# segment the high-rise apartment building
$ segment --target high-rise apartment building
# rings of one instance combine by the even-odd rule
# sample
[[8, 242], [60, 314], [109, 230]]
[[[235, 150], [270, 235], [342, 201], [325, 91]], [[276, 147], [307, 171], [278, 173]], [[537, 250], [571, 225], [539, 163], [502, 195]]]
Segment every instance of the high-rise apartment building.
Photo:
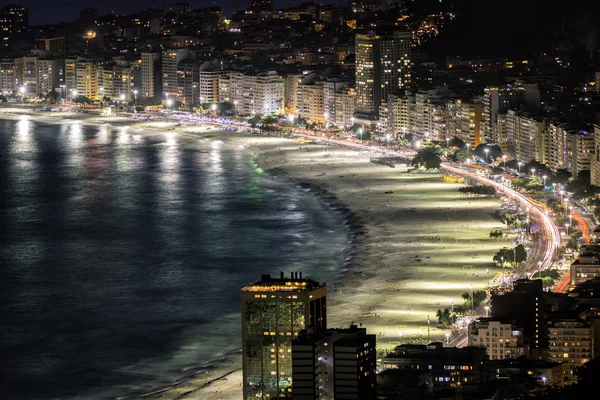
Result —
[[457, 99], [456, 102], [456, 116], [455, 121], [453, 121], [455, 128], [455, 136], [471, 146], [472, 149], [482, 143], [481, 129], [482, 113], [482, 105], [480, 99], [466, 100]]
[[284, 91], [284, 79], [274, 71], [269, 71], [260, 73], [252, 72], [245, 73], [239, 72], [233, 72], [229, 74], [230, 84], [231, 101], [234, 105], [236, 112], [243, 115], [261, 114], [262, 115], [283, 113]]
[[325, 124], [324, 93], [324, 86], [322, 81], [312, 81], [309, 83], [299, 85], [300, 97], [301, 101], [298, 108], [298, 115], [311, 123], [321, 124]]
[[[200, 103], [199, 92], [199, 69], [197, 64], [194, 60], [187, 59], [178, 63], [178, 95], [183, 104], [188, 106]], [[216, 91], [217, 93], [216, 102], [218, 102], [218, 81], [217, 83]]]
[[411, 32], [406, 32], [395, 31], [390, 34], [381, 35], [373, 33], [365, 34], [357, 34], [355, 38], [355, 58], [356, 80], [356, 117], [362, 124], [374, 125], [379, 116], [379, 108], [382, 102], [387, 102], [388, 95], [397, 90], [405, 88], [410, 82], [411, 78], [410, 67], [410, 58], [411, 50], [410, 46]]
[[488, 318], [479, 318], [470, 325], [468, 332], [468, 345], [476, 347], [484, 347], [490, 360], [515, 359], [528, 354], [523, 343], [523, 329], [519, 327], [514, 326], [513, 321]]
[[16, 67], [14, 59], [2, 59], [0, 62], [0, 91], [4, 94], [10, 93], [14, 92], [17, 88], [18, 82], [17, 84]]
[[554, 120], [549, 122], [545, 127], [544, 138], [544, 158], [537, 160], [548, 165], [551, 170], [565, 169], [571, 172], [574, 179], [580, 171], [591, 171], [591, 165], [594, 154], [594, 133], [590, 127], [585, 125], [578, 126]]
[[593, 245], [589, 245], [585, 246], [581, 246], [579, 253], [579, 257], [570, 265], [570, 282], [571, 286], [577, 286], [591, 279], [600, 278], [600, 247]]
[[27, 96], [36, 96], [40, 93], [38, 92], [37, 77], [37, 57], [34, 56], [30, 57], [22, 57], [22, 81], [21, 86], [24, 88], [22, 93]]
[[335, 120], [333, 123], [336, 127], [347, 128], [352, 127], [354, 123], [354, 114], [356, 109], [355, 104], [356, 96], [356, 92], [354, 88], [345, 88], [335, 92]]
[[497, 123], [497, 118], [498, 114], [504, 114], [510, 109], [515, 109], [524, 101], [525, 89], [521, 87], [506, 86], [501, 88], [497, 87], [490, 87], [484, 88], [483, 103], [482, 130], [482, 135], [486, 142], [497, 143], [499, 142]]
[[594, 148], [593, 157], [591, 163], [591, 183], [592, 185], [600, 187], [600, 125], [594, 125]]
[[189, 56], [189, 50], [184, 48], [185, 49], [173, 49], [162, 52], [162, 86], [164, 95], [178, 98], [181, 102], [182, 97], [179, 93], [178, 88], [178, 64]]
[[298, 88], [304, 79], [306, 75], [299, 73], [285, 75], [285, 92], [284, 105], [286, 113], [292, 115], [297, 115], [298, 111]]
[[76, 67], [76, 86], [77, 96], [83, 96], [93, 100], [97, 100], [99, 95], [98, 76], [98, 67], [96, 61], [82, 59], [78, 59]]
[[65, 75], [64, 81], [65, 80], [64, 84], [63, 91], [67, 97], [70, 97], [73, 91], [77, 89], [77, 58], [65, 58], [64, 77]]
[[243, 399], [281, 399], [289, 397], [292, 389], [292, 342], [300, 332], [310, 326], [327, 328], [326, 286], [312, 280], [302, 278], [302, 274], [292, 273], [292, 277], [285, 278], [283, 272], [280, 277], [263, 276], [261, 280], [241, 289], [242, 325], [243, 385]]
[[548, 330], [548, 337], [549, 341], [548, 352], [548, 361], [557, 362], [563, 364], [564, 384], [572, 384], [577, 382], [577, 378], [574, 373], [576, 369], [594, 358], [594, 349], [592, 328], [587, 321], [580, 320], [576, 318], [556, 316], [550, 318]]
[[503, 295], [493, 295], [491, 301], [491, 319], [509, 320], [513, 321], [518, 326], [523, 328], [523, 342], [532, 355], [537, 356], [540, 350], [546, 348], [548, 342], [547, 335], [547, 321], [546, 316], [548, 308], [546, 304], [541, 280], [517, 280], [514, 286], [514, 290]]
[[29, 17], [27, 8], [14, 4], [10, 4], [3, 7], [0, 11], [0, 28], [3, 34], [10, 37], [19, 34], [24, 33], [27, 29], [29, 25]]
[[389, 125], [390, 133], [397, 135], [405, 135], [410, 132], [410, 102], [414, 103], [415, 97], [408, 94], [402, 95], [390, 95], [388, 102], [388, 108], [390, 111]]
[[225, 72], [219, 69], [214, 68], [210, 63], [204, 63], [199, 70], [199, 86], [197, 94], [199, 97], [195, 100], [201, 103], [210, 103], [219, 102], [220, 94], [220, 81]]
[[324, 120], [326, 126], [337, 126], [336, 123], [337, 118], [336, 116], [337, 112], [336, 101], [336, 93], [337, 93], [349, 85], [349, 82], [339, 79], [327, 79], [322, 82], [323, 88], [323, 98]]
[[505, 130], [508, 154], [513, 158], [526, 163], [534, 159], [546, 164], [545, 157], [546, 153], [544, 135], [546, 124], [545, 120], [534, 113], [522, 111], [509, 110], [506, 115], [505, 126], [499, 129]]
[[376, 335], [367, 334], [366, 329], [352, 325], [346, 329], [322, 329], [308, 328], [300, 333], [297, 339], [292, 342], [292, 377], [293, 384], [291, 399], [296, 400], [318, 400], [351, 399], [373, 400], [377, 398], [376, 387]]
[[40, 95], [44, 95], [61, 87], [64, 83], [63, 76], [61, 76], [62, 66], [62, 60], [46, 60], [38, 59], [36, 63], [37, 71], [37, 90]]
[[141, 64], [141, 97], [153, 97], [157, 95], [161, 95], [161, 53], [142, 53], [141, 56], [142, 61]]

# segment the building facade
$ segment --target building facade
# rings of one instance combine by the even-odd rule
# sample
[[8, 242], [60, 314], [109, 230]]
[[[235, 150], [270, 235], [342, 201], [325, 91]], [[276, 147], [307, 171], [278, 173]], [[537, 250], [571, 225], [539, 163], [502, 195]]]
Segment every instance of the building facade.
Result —
[[470, 325], [468, 333], [468, 346], [484, 347], [490, 360], [515, 359], [527, 354], [523, 341], [523, 332], [522, 328], [513, 326], [512, 321], [508, 321], [496, 320], [488, 318], [481, 318]]
[[575, 369], [581, 366], [594, 358], [593, 347], [593, 336], [592, 329], [587, 322], [580, 320], [568, 318], [558, 318], [550, 320], [549, 334], [548, 361], [557, 362], [563, 364], [564, 384], [572, 384], [577, 382], [577, 377], [574, 375]]
[[300, 333], [298, 337], [292, 343], [292, 375], [293, 379], [292, 400], [330, 400], [347, 398], [369, 400], [376, 399], [376, 337], [366, 333], [366, 329], [352, 325], [347, 329], [320, 329], [308, 328]]
[[267, 71], [269, 72], [253, 73], [232, 72], [229, 76], [231, 99], [237, 113], [243, 115], [262, 114], [260, 115], [278, 114], [283, 112], [284, 94], [284, 79], [274, 71]]
[[242, 325], [243, 385], [243, 399], [280, 399], [289, 397], [292, 389], [292, 340], [298, 337], [299, 332], [309, 327], [326, 328], [327, 322], [326, 295], [326, 287], [314, 281], [302, 279], [302, 274], [292, 273], [292, 278], [285, 278], [283, 272], [279, 278], [273, 278], [265, 274], [261, 280], [241, 289]]
[[141, 97], [153, 97], [157, 95], [161, 95], [161, 84], [160, 77], [162, 76], [161, 71], [161, 53], [142, 53], [141, 56], [142, 61], [141, 64]]
[[379, 116], [379, 108], [383, 102], [387, 102], [388, 96], [395, 91], [405, 88], [410, 84], [411, 78], [410, 68], [411, 64], [411, 50], [410, 46], [411, 32], [406, 32], [395, 31], [391, 34], [379, 35], [374, 33], [370, 34], [357, 34], [355, 38], [356, 106], [357, 119], [375, 121]]

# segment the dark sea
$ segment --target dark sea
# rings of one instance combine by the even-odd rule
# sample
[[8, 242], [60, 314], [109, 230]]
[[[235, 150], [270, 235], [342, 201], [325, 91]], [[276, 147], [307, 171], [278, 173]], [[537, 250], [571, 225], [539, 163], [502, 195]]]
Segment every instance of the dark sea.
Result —
[[262, 274], [297, 271], [318, 280], [333, 283], [341, 277], [349, 241], [342, 216], [310, 191], [265, 173], [254, 164], [250, 151], [223, 143], [171, 133], [146, 132], [121, 126], [86, 126], [76, 121], [58, 125], [40, 124], [24, 116], [17, 120], [0, 120], [0, 399], [106, 399], [135, 396], [170, 384], [233, 352], [240, 351], [239, 289], [260, 278]]

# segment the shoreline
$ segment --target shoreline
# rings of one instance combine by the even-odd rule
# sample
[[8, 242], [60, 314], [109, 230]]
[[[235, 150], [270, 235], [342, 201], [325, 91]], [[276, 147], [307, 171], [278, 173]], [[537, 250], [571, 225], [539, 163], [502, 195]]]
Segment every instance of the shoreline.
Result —
[[[435, 327], [435, 309], [461, 304], [460, 294], [469, 290], [469, 283], [481, 290], [491, 277], [482, 272], [492, 267], [491, 255], [502, 243], [490, 243], [486, 236], [490, 229], [505, 229], [492, 215], [501, 202], [494, 199], [464, 200], [457, 191], [460, 184], [441, 182], [441, 174], [407, 172], [402, 166], [395, 168], [370, 162], [369, 158], [354, 150], [321, 144], [300, 144], [292, 139], [221, 131], [216, 128], [205, 130], [200, 126], [175, 127], [176, 123], [151, 123], [108, 117], [105, 122], [97, 122], [99, 116], [77, 115], [72, 119], [43, 115], [29, 117], [44, 123], [72, 122], [76, 119], [95, 125], [127, 126], [158, 133], [168, 130], [182, 135], [221, 141], [233, 145], [243, 146], [254, 153], [253, 162], [274, 177], [281, 177], [312, 192], [333, 209], [339, 211], [347, 222], [350, 240], [345, 266], [340, 272], [342, 278], [340, 284], [328, 285], [330, 327], [346, 327], [352, 322], [363, 325], [369, 332], [377, 335], [378, 348], [390, 348], [402, 342], [422, 342], [426, 340], [443, 340], [445, 331]], [[177, 399], [232, 398], [241, 397], [241, 355], [234, 355], [198, 368], [197, 372], [166, 388], [147, 393], [144, 398]], [[197, 376], [207, 369], [211, 369], [209, 376]], [[20, 115], [12, 112], [12, 120]], [[5, 112], [0, 112], [0, 118], [4, 118]], [[222, 376], [232, 376], [225, 381]], [[433, 323], [427, 327], [429, 318]]]

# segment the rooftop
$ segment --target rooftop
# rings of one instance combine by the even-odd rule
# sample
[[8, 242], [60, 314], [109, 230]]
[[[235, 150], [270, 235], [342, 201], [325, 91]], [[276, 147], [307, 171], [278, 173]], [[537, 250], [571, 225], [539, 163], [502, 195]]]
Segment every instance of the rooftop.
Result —
[[241, 289], [242, 291], [265, 292], [302, 292], [315, 290], [325, 286], [325, 283], [322, 284], [309, 278], [304, 279], [302, 276], [302, 272], [292, 272], [290, 277], [287, 279], [282, 271], [279, 277], [272, 277], [269, 275], [262, 275], [261, 280], [254, 283]]

